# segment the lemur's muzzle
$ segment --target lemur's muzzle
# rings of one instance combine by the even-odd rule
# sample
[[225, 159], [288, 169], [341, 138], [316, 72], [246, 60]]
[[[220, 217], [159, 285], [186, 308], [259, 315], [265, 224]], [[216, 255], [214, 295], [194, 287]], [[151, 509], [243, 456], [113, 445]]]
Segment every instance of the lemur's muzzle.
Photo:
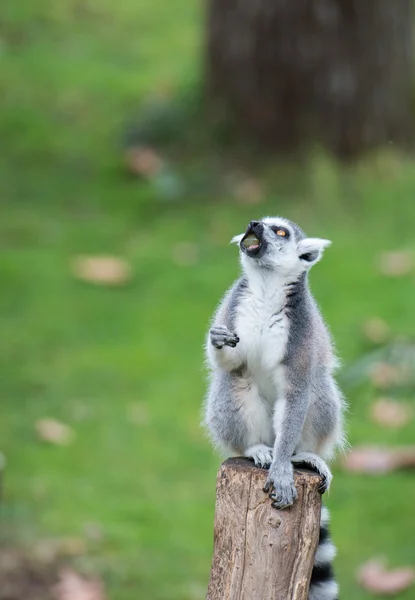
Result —
[[264, 227], [263, 224], [257, 221], [251, 221], [247, 229], [245, 234], [240, 243], [241, 249], [247, 254], [252, 257], [257, 256], [259, 253], [264, 243], [263, 236]]

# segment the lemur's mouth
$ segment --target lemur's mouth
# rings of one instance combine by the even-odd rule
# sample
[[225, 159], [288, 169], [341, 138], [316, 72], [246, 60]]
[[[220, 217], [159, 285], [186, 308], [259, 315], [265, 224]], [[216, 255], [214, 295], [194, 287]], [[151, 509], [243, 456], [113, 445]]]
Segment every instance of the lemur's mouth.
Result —
[[260, 247], [260, 240], [252, 233], [249, 234], [243, 238], [242, 242], [241, 242], [244, 247], [245, 248], [249, 250], [254, 250]]
[[251, 222], [244, 236], [241, 241], [240, 245], [242, 250], [247, 254], [252, 257], [257, 256], [261, 249], [263, 244], [262, 236], [263, 230], [263, 225], [256, 222], [254, 226]]

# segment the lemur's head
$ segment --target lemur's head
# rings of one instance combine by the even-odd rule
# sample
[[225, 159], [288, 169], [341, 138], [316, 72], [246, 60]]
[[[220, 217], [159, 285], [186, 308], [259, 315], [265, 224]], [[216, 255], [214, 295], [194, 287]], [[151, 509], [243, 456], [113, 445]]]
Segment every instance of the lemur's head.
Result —
[[321, 259], [324, 249], [332, 243], [328, 240], [316, 238], [307, 238], [301, 228], [290, 220], [278, 217], [267, 217], [259, 221], [251, 221], [245, 233], [234, 237], [231, 242], [239, 244], [242, 264], [244, 268], [250, 270], [254, 268], [277, 271], [286, 276], [298, 277]]

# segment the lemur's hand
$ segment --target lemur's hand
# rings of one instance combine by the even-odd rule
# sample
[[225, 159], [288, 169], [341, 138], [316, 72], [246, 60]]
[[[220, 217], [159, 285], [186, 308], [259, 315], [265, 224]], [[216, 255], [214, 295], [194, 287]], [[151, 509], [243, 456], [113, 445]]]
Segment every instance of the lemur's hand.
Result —
[[297, 498], [297, 494], [294, 483], [293, 470], [291, 463], [284, 465], [274, 463], [271, 465], [266, 483], [264, 487], [264, 491], [269, 494], [273, 506], [278, 509], [283, 509], [292, 505]]
[[215, 326], [210, 331], [210, 340], [213, 346], [219, 349], [226, 345], [231, 347], [235, 347], [240, 340], [238, 336], [230, 331], [227, 327], [223, 326]]

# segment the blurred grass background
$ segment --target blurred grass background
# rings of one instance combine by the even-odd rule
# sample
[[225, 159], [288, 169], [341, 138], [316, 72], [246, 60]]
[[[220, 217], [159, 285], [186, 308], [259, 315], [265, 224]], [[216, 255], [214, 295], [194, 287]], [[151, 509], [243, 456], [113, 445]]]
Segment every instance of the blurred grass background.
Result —
[[[204, 598], [211, 558], [215, 476], [221, 458], [214, 454], [199, 425], [205, 382], [202, 347], [209, 319], [217, 301], [238, 273], [237, 251], [227, 243], [253, 217], [278, 213], [298, 221], [310, 235], [331, 238], [334, 245], [311, 275], [313, 289], [333, 333], [343, 363], [347, 365], [368, 349], [360, 332], [362, 323], [372, 315], [386, 320], [396, 334], [414, 335], [415, 275], [386, 280], [375, 267], [379, 252], [399, 248], [415, 252], [415, 161], [391, 151], [342, 169], [317, 151], [307, 163], [270, 165], [260, 180], [262, 199], [252, 206], [231, 193], [192, 194], [167, 202], [152, 183], [126, 175], [120, 137], [126, 118], [137, 113], [141, 102], [154, 95], [171, 93], [184, 82], [196, 80], [201, 66], [202, 7], [191, 0], [176, 0], [173, 9], [160, 0], [114, 3], [107, 0], [27, 0], [3, 6], [0, 22], [0, 185], [1, 359], [2, 391], [0, 429], [1, 449], [7, 459], [2, 506], [3, 537], [31, 544], [42, 538], [69, 536], [86, 539], [86, 551], [78, 563], [103, 576], [113, 599], [194, 600]], [[394, 566], [413, 562], [415, 479], [411, 473], [370, 478], [337, 472], [327, 503], [332, 511], [333, 535], [339, 550], [337, 566], [343, 597], [363, 600], [371, 597], [356, 586], [354, 573], [359, 564], [374, 555], [386, 554]], [[411, 443], [415, 432], [414, 422], [397, 432], [376, 427], [369, 418], [369, 407], [377, 392], [369, 382], [348, 393], [350, 405], [348, 421], [350, 443]], [[69, 262], [78, 254], [107, 254], [122, 257], [133, 267], [133, 281], [117, 289], [88, 285], [73, 278]], [[75, 428], [77, 438], [66, 448], [43, 444], [36, 438], [35, 421], [50, 416]], [[177, 260], [176, 246], [185, 243], [190, 251], [192, 259]], [[413, 591], [398, 596], [410, 599]]]

